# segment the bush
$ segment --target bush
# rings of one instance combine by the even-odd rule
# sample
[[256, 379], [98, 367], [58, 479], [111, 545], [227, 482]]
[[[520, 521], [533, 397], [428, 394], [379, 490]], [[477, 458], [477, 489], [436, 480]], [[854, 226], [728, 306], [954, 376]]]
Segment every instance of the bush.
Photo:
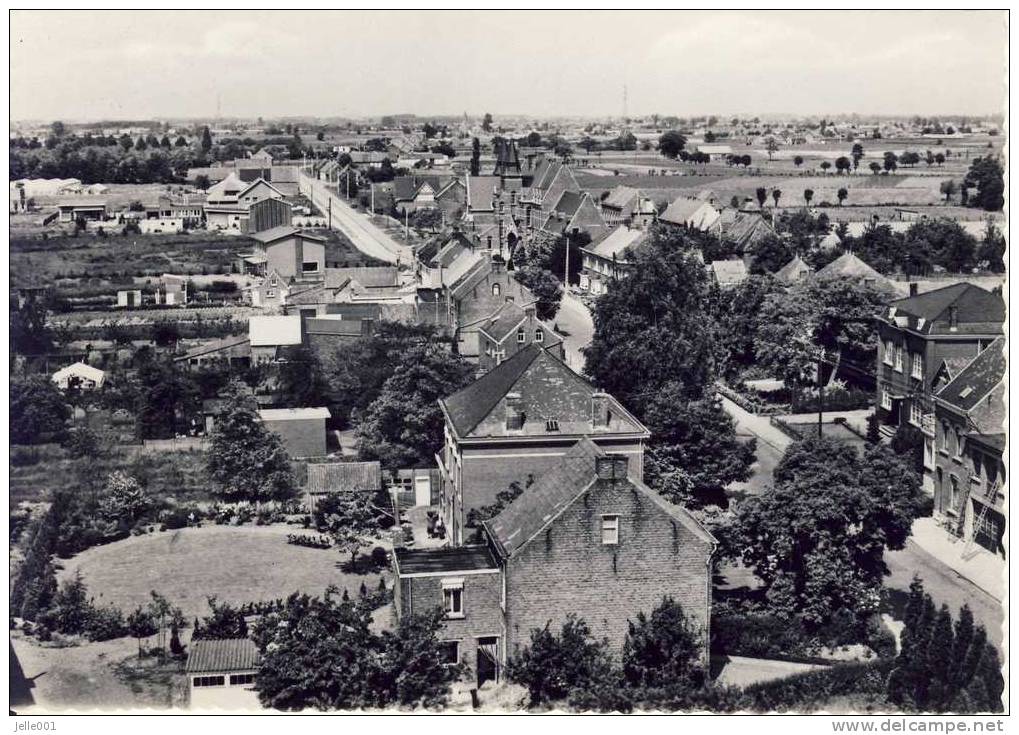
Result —
[[198, 525], [203, 517], [203, 511], [197, 506], [178, 506], [171, 509], [162, 511], [159, 515], [159, 520], [161, 524], [161, 530], [174, 530], [187, 527], [193, 523]]
[[748, 687], [744, 691], [744, 706], [755, 711], [774, 711], [803, 710], [826, 705], [832, 698], [855, 694], [873, 695], [875, 703], [884, 703], [888, 678], [895, 665], [894, 659], [878, 659], [873, 662], [842, 664]]
[[128, 634], [124, 617], [120, 610], [112, 606], [102, 608], [94, 607], [88, 621], [86, 633], [91, 641], [104, 641], [122, 637]]
[[24, 467], [33, 466], [39, 463], [43, 457], [38, 447], [24, 446], [10, 446], [10, 463], [12, 467]]
[[370, 556], [371, 562], [373, 566], [380, 569], [387, 568], [389, 563], [388, 554], [384, 548], [380, 546], [375, 546], [372, 550]]
[[[863, 409], [871, 406], [872, 394], [868, 391], [837, 386], [829, 386], [824, 391], [824, 411], [845, 411]], [[806, 413], [816, 411], [818, 406], [817, 391], [809, 389], [792, 393], [790, 404], [792, 413]]]

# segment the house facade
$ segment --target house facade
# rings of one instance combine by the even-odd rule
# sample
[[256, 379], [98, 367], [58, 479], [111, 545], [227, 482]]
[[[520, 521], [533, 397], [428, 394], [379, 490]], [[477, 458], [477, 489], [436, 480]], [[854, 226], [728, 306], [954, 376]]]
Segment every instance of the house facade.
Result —
[[466, 527], [471, 510], [493, 504], [497, 494], [516, 482], [522, 486], [550, 467], [583, 437], [587, 437], [606, 450], [630, 457], [629, 470], [637, 480], [642, 477], [644, 445], [650, 435], [647, 429], [612, 397], [599, 391], [556, 356], [532, 343], [463, 389], [439, 402], [445, 419], [444, 446], [437, 459], [442, 479], [440, 511], [454, 544], [462, 544], [468, 535]]
[[581, 249], [582, 255], [582, 270], [580, 276], [580, 287], [596, 295], [605, 293], [612, 282], [626, 275], [631, 265], [630, 260], [632, 253], [646, 241], [649, 233], [645, 230], [632, 228], [621, 224], [606, 237]]
[[[929, 442], [934, 441], [932, 391], [939, 380], [943, 382], [946, 366], [973, 359], [1003, 333], [1005, 305], [1001, 295], [967, 283], [958, 284], [892, 301], [886, 312], [877, 319], [878, 343], [877, 374], [877, 414], [883, 425], [882, 431], [889, 436], [899, 425], [911, 425], [924, 431]], [[934, 489], [928, 481], [924, 488], [932, 494]]]
[[934, 452], [925, 446], [925, 482], [933, 486], [934, 517], [948, 533], [961, 539], [972, 549], [982, 549], [1004, 559], [1006, 554], [1003, 539], [1007, 521], [1005, 506], [1005, 467], [1003, 456], [1006, 440], [1004, 425], [1006, 416], [1004, 379], [1006, 370], [1005, 337], [999, 337], [978, 355], [950, 381], [934, 394]]
[[254, 251], [241, 257], [242, 272], [255, 273], [262, 275], [273, 273], [284, 279], [321, 279], [325, 271], [325, 238], [289, 225], [285, 225], [252, 234], [256, 244]]
[[478, 331], [479, 339], [478, 372], [482, 374], [495, 367], [529, 345], [534, 344], [550, 352], [562, 361], [565, 357], [562, 338], [557, 335], [551, 327], [537, 319], [535, 305], [523, 307], [513, 302], [506, 302], [484, 322], [480, 325]]
[[446, 615], [442, 636], [446, 661], [467, 663], [479, 686], [501, 677], [506, 661], [528, 643], [532, 629], [560, 626], [571, 612], [584, 617], [596, 638], [605, 638], [617, 653], [622, 649], [629, 622], [642, 612], [649, 615], [666, 594], [677, 600], [700, 633], [702, 664], [708, 663], [711, 592], [711, 558], [717, 542], [685, 509], [668, 503], [634, 476], [628, 455], [611, 453], [584, 437], [572, 445], [496, 517], [481, 524], [471, 545], [440, 549], [396, 550], [396, 599], [398, 616], [441, 606]]

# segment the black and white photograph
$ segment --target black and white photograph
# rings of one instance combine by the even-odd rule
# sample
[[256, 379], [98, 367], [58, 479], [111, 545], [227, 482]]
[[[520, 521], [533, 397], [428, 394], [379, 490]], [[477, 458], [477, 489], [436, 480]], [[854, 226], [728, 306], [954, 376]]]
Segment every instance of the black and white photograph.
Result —
[[[1008, 710], [1008, 10], [401, 10], [103, 9], [9, 10], [9, 729], [138, 734], [175, 716], [201, 734], [249, 727], [252, 715], [427, 715], [447, 735], [456, 715], [714, 716], [648, 725], [730, 733], [765, 715], [798, 715], [765, 732], [1004, 732]], [[376, 718], [364, 726], [395, 731], [418, 722]]]

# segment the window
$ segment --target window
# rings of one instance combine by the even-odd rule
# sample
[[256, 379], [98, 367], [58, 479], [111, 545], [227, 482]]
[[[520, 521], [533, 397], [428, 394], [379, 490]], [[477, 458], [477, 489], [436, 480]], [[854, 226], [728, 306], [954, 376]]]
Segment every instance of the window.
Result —
[[910, 401], [910, 415], [909, 420], [912, 425], [919, 427], [922, 423], [922, 408], [919, 400], [915, 399]]
[[884, 364], [890, 366], [893, 364], [893, 356], [895, 347], [892, 341], [888, 340], [886, 342], [885, 340], [883, 359]]
[[302, 272], [318, 272], [319, 268], [317, 262], [302, 262]]
[[894, 367], [895, 371], [899, 372], [903, 372], [903, 353], [904, 351], [901, 345], [896, 345], [894, 355]]
[[892, 401], [891, 394], [886, 390], [882, 388], [881, 395], [881, 408], [888, 411], [892, 410]]
[[440, 663], [444, 665], [456, 665], [460, 663], [459, 641], [444, 641], [439, 643], [440, 659]]
[[205, 687], [222, 686], [225, 684], [225, 680], [224, 676], [199, 676], [193, 678], [193, 686], [198, 687]]
[[543, 342], [544, 337], [544, 333], [542, 329], [537, 329], [535, 333], [535, 342]]
[[912, 358], [912, 363], [911, 376], [916, 379], [921, 380], [923, 379], [924, 370], [923, 361], [923, 355], [920, 353], [913, 353]]
[[546, 432], [558, 432], [560, 429], [558, 420], [554, 418], [551, 418], [546, 420]]
[[606, 545], [613, 545], [618, 544], [619, 538], [619, 517], [616, 515], [606, 515], [602, 517], [602, 543]]
[[236, 686], [253, 684], [255, 680], [255, 674], [248, 673], [250, 674], [234, 674], [230, 675], [230, 686]]
[[462, 579], [457, 580], [443, 580], [442, 584], [443, 592], [443, 607], [447, 618], [461, 618], [465, 617], [464, 608], [464, 584]]
[[934, 439], [927, 437], [924, 442], [924, 467], [928, 469], [935, 469], [934, 450]]
[[270, 289], [266, 291], [266, 297], [269, 298], [273, 298], [277, 295], [276, 294], [275, 290], [271, 289]]
[[526, 335], [525, 330], [521, 328], [517, 333], [517, 342], [523, 344], [526, 339]]

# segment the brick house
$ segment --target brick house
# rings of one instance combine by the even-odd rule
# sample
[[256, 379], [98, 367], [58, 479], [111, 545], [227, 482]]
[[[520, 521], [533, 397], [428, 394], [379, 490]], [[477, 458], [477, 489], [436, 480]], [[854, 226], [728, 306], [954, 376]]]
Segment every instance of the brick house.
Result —
[[530, 344], [535, 344], [552, 353], [560, 360], [565, 360], [562, 338], [557, 335], [552, 328], [538, 319], [534, 304], [523, 307], [513, 302], [506, 302], [501, 306], [485, 321], [479, 326], [479, 345], [478, 366], [480, 375], [495, 367]]
[[505, 303], [512, 302], [525, 307], [536, 300], [532, 292], [519, 282], [502, 262], [484, 255], [481, 259], [475, 261], [459, 279], [447, 288], [447, 324], [449, 331], [455, 335], [458, 353], [470, 361], [477, 361], [480, 354], [480, 326], [498, 309]]
[[626, 275], [630, 267], [630, 257], [634, 251], [647, 241], [648, 234], [647, 230], [633, 229], [625, 225], [620, 225], [606, 237], [581, 249], [582, 255], [582, 270], [580, 276], [580, 287], [596, 295], [605, 293], [612, 282]]
[[[925, 431], [929, 445], [934, 439], [932, 394], [935, 387], [944, 384], [947, 371], [975, 357], [1003, 333], [1005, 306], [1001, 296], [967, 283], [958, 283], [943, 288], [892, 301], [886, 312], [877, 318], [878, 338], [877, 379], [878, 401], [877, 414], [883, 425], [882, 432], [890, 436], [899, 425], [912, 425]], [[925, 490], [932, 495], [935, 488], [925, 481]]]
[[508, 658], [528, 644], [531, 629], [560, 625], [571, 612], [584, 617], [596, 638], [606, 638], [618, 654], [629, 626], [639, 612], [650, 613], [667, 594], [673, 597], [701, 630], [702, 660], [707, 665], [711, 598], [711, 559], [717, 542], [684, 508], [670, 504], [632, 475], [627, 455], [608, 453], [587, 437], [577, 442], [496, 517], [482, 524], [476, 544], [460, 547], [396, 552], [396, 609], [400, 616], [441, 606], [447, 615], [443, 636], [449, 661], [467, 663], [479, 686], [499, 676]]
[[471, 510], [492, 504], [498, 492], [515, 482], [523, 485], [555, 464], [577, 441], [586, 436], [606, 450], [630, 456], [630, 471], [638, 481], [642, 478], [644, 443], [650, 436], [648, 430], [613, 398], [601, 392], [548, 351], [532, 343], [457, 393], [439, 401], [445, 419], [444, 448], [437, 458], [442, 480], [440, 509], [454, 545], [464, 543], [466, 520]]
[[951, 534], [964, 539], [969, 546], [982, 548], [1005, 559], [1003, 537], [1007, 520], [1004, 504], [1005, 467], [1003, 457], [1006, 439], [1004, 424], [1006, 416], [1004, 379], [1006, 370], [1005, 337], [998, 337], [949, 382], [934, 394], [934, 453], [925, 447], [925, 483], [933, 486], [935, 519]]
[[272, 272], [285, 279], [321, 279], [325, 271], [325, 238], [310, 233], [289, 225], [282, 225], [271, 229], [251, 234], [256, 243], [254, 252], [241, 256], [239, 268], [243, 274], [252, 272], [262, 275]]

